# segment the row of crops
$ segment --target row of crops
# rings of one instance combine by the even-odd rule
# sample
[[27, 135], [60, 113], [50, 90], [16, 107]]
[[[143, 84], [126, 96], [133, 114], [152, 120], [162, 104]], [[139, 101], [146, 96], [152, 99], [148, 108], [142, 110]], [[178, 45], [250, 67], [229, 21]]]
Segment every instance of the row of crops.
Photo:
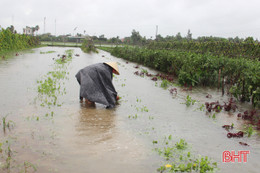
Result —
[[203, 54], [189, 51], [167, 50], [152, 49], [136, 47], [117, 47], [113, 48], [104, 48], [104, 50], [109, 51], [113, 55], [130, 61], [137, 62], [144, 65], [175, 76], [178, 78], [178, 82], [183, 85], [198, 86], [217, 86], [222, 88], [222, 94], [227, 93], [232, 95], [239, 100], [251, 102], [255, 106], [260, 106], [260, 62], [256, 60], [251, 60], [241, 57], [231, 58], [227, 56], [219, 55], [215, 55], [209, 52]]
[[38, 39], [35, 37], [22, 34], [16, 34], [12, 33], [9, 29], [2, 29], [0, 32], [0, 53], [3, 53], [8, 51], [12, 51], [29, 48], [37, 46], [40, 43]]
[[230, 57], [241, 57], [249, 59], [258, 60], [260, 60], [260, 44], [252, 42], [252, 43], [243, 42], [239, 43], [224, 41], [216, 41], [200, 42], [196, 41], [182, 42], [156, 42], [154, 41], [147, 45], [147, 48], [152, 49], [159, 49], [174, 50], [191, 51], [197, 53], [204, 53], [202, 54], [209, 52], [215, 55], [222, 55]]

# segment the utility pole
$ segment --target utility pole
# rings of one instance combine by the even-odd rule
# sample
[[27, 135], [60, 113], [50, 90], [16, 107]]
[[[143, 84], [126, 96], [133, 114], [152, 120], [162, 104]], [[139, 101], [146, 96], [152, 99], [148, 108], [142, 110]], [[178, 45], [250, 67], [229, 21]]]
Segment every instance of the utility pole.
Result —
[[12, 26], [14, 26], [14, 15], [12, 15]]
[[76, 26], [73, 31], [73, 35], [76, 36], [75, 33], [75, 32], [77, 28]]
[[158, 25], [156, 25], [156, 32], [155, 39], [157, 39], [158, 29]]
[[55, 20], [55, 38], [56, 36], [56, 18]]
[[45, 32], [45, 23], [46, 17], [44, 17], [44, 31], [43, 35]]

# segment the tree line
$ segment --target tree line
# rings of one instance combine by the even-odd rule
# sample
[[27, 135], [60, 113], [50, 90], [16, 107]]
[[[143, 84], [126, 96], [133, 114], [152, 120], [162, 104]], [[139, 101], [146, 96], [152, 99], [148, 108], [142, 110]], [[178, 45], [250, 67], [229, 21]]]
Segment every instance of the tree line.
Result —
[[[87, 37], [92, 39], [95, 44], [124, 44], [137, 45], [141, 46], [149, 44], [153, 41], [160, 42], [191, 42], [189, 41], [198, 42], [222, 42], [243, 43], [248, 43], [259, 44], [259, 40], [252, 38], [254, 37], [248, 37], [244, 39], [237, 36], [235, 38], [229, 37], [231, 38], [226, 38], [210, 36], [201, 36], [197, 38], [193, 38], [190, 30], [188, 30], [187, 34], [183, 37], [179, 31], [176, 35], [169, 36], [171, 35], [168, 35], [164, 37], [163, 36], [159, 34], [155, 36], [155, 38], [150, 37], [150, 38], [143, 36], [137, 31], [133, 29], [130, 36], [127, 36], [123, 38], [121, 38], [117, 36], [111, 38], [107, 38], [104, 34], [102, 34], [98, 36], [88, 36], [78, 33], [74, 36], [70, 34], [63, 35], [57, 36], [51, 35], [51, 33], [46, 33], [38, 36], [41, 41], [45, 41], [66, 42], [76, 42], [78, 41], [74, 38], [76, 37]], [[83, 42], [84, 39], [82, 38], [80, 42]]]
[[2, 28], [0, 31], [0, 53], [3, 54], [4, 52], [11, 51], [19, 50], [29, 48], [34, 47], [40, 44], [40, 42], [38, 38], [36, 37], [23, 34], [19, 34], [15, 31], [13, 27], [12, 26], [5, 29]]

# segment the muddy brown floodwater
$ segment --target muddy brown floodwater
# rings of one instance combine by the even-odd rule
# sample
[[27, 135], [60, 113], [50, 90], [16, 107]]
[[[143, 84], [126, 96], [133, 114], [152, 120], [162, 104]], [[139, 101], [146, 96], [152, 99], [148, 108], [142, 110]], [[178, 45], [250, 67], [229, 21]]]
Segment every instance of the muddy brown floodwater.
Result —
[[[251, 138], [246, 137], [237, 139], [233, 138], [229, 139], [226, 137], [227, 131], [220, 126], [234, 123], [236, 130], [243, 130], [244, 122], [236, 118], [238, 111], [228, 113], [223, 111], [216, 115], [215, 119], [211, 118], [203, 111], [199, 111], [198, 107], [206, 101], [226, 101], [228, 97], [221, 97], [221, 93], [215, 90], [206, 88], [198, 88], [188, 93], [177, 86], [178, 94], [174, 97], [166, 90], [160, 87], [159, 81], [156, 83], [147, 77], [141, 77], [134, 75], [136, 64], [125, 61], [112, 56], [108, 52], [101, 51], [97, 54], [86, 54], [77, 48], [73, 48], [73, 57], [71, 62], [66, 64], [67, 78], [60, 81], [63, 87], [64, 94], [60, 94], [57, 99], [61, 106], [44, 107], [40, 105], [37, 81], [43, 79], [46, 74], [54, 69], [54, 59], [58, 58], [58, 54], [62, 55], [67, 50], [72, 48], [44, 47], [35, 49], [31, 52], [21, 52], [19, 56], [0, 61], [0, 116], [1, 120], [0, 127], [0, 143], [2, 143], [2, 150], [0, 160], [0, 170], [6, 172], [74, 172], [83, 173], [88, 172], [139, 173], [149, 173], [153, 172], [164, 163], [162, 157], [155, 153], [153, 141], [161, 141], [167, 136], [172, 135], [174, 140], [185, 139], [192, 147], [193, 152], [210, 158], [218, 164], [219, 172], [258, 172], [260, 168], [259, 162], [260, 156], [260, 139], [257, 132]], [[114, 76], [113, 83], [121, 98], [120, 103], [113, 109], [107, 109], [97, 103], [95, 108], [79, 102], [79, 86], [74, 75], [82, 68], [91, 64], [106, 61], [119, 61], [120, 76]], [[222, 153], [226, 150], [231, 151], [250, 150], [247, 163], [222, 163]], [[188, 107], [184, 104], [187, 93], [195, 99], [201, 102]], [[249, 104], [239, 105], [240, 111], [251, 108]], [[4, 128], [3, 118], [9, 123], [9, 127]], [[156, 74], [157, 72], [145, 67], [139, 67], [146, 69], [151, 73]], [[238, 142], [247, 142], [250, 146], [242, 146]], [[213, 96], [210, 100], [204, 97], [209, 93]], [[41, 52], [54, 51], [56, 52], [51, 53], [41, 54]]]

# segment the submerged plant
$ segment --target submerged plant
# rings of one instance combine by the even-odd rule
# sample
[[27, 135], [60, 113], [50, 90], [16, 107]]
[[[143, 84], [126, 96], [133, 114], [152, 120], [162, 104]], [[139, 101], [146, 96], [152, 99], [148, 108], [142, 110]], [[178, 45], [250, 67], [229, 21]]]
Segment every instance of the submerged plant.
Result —
[[234, 124], [233, 123], [230, 125], [223, 125], [222, 128], [225, 128], [228, 132], [229, 130], [234, 128]]
[[184, 139], [180, 139], [180, 141], [175, 144], [176, 148], [180, 150], [183, 150], [187, 148], [187, 143]]
[[172, 88], [168, 91], [172, 94], [175, 93], [176, 96], [177, 92], [177, 88]]
[[141, 107], [141, 112], [148, 112], [148, 108], [146, 106], [142, 106], [144, 107]]
[[152, 143], [154, 144], [158, 144], [158, 141], [154, 140], [153, 141]]
[[10, 142], [7, 140], [3, 142], [0, 142], [0, 159], [4, 160], [4, 162], [0, 162], [0, 170], [3, 169], [3, 170], [6, 169], [8, 173], [9, 172], [10, 172], [12, 158], [12, 154], [13, 154], [12, 150], [10, 146]]
[[236, 133], [231, 133], [230, 131], [227, 135], [228, 138], [235, 138], [233, 137], [238, 138], [242, 138], [244, 136], [244, 132], [240, 131]]
[[2, 118], [2, 123], [4, 134], [6, 130], [7, 127], [10, 131], [10, 128], [14, 127], [14, 125], [15, 123], [11, 120], [6, 121], [8, 120], [6, 119], [8, 115], [7, 115]]
[[220, 101], [215, 101], [217, 102], [210, 102], [212, 103], [206, 102], [205, 104], [207, 111], [210, 112], [213, 110], [216, 112], [220, 112], [221, 111], [223, 107], [219, 102]]
[[167, 88], [169, 85], [170, 84], [168, 80], [162, 80], [162, 82], [160, 86], [165, 89], [167, 89]]
[[52, 51], [42, 52], [41, 50], [40, 54], [47, 54], [54, 53], [56, 51]]
[[149, 116], [149, 120], [153, 120], [155, 118], [153, 116]]
[[185, 105], [186, 103], [186, 106], [194, 105], [196, 101], [197, 100], [192, 99], [189, 95], [187, 95]]
[[249, 126], [246, 126], [244, 132], [249, 136], [247, 137], [251, 137], [254, 132], [253, 126], [251, 125], [247, 125]]
[[72, 59], [73, 50], [71, 49], [65, 51], [67, 55], [62, 55], [61, 58], [56, 60], [53, 69], [53, 71], [49, 71], [43, 78], [43, 79], [37, 81], [38, 85], [38, 91], [39, 95], [38, 97], [41, 102], [41, 104], [40, 105], [44, 107], [47, 106], [49, 107], [53, 105], [54, 106], [58, 106], [62, 105], [58, 102], [58, 95], [62, 95], [67, 93], [66, 92], [65, 88], [62, 88], [62, 84], [64, 84], [65, 83], [61, 81], [67, 78], [65, 77], [70, 73], [66, 71], [66, 67], [65, 64], [66, 64], [72, 60]]
[[2, 147], [3, 144], [0, 142], [0, 152], [1, 154], [3, 150]]
[[136, 97], [136, 102], [141, 102], [141, 99], [137, 98]]
[[35, 165], [30, 162], [26, 161], [25, 161], [23, 165], [24, 165], [24, 171], [25, 173], [29, 172], [29, 169], [32, 168], [34, 173], [36, 170], [37, 172], [37, 169]]
[[204, 111], [205, 109], [205, 105], [203, 104], [201, 104], [199, 108], [195, 109], [197, 110]]
[[141, 72], [145, 74], [149, 73], [148, 72], [146, 69], [142, 69]]
[[[183, 139], [179, 139], [181, 140], [173, 145], [169, 145], [172, 144], [171, 140], [172, 136], [170, 135], [169, 137], [165, 137], [166, 142], [165, 140], [164, 142], [166, 146], [162, 146], [162, 148], [155, 148], [155, 151], [157, 151], [159, 155], [163, 156], [165, 160], [165, 164], [164, 164], [156, 170], [161, 173], [164, 172], [199, 172], [203, 173], [208, 172], [212, 172], [217, 169], [217, 164], [216, 162], [212, 162], [207, 156], [203, 157], [194, 155], [188, 150], [188, 146], [187, 142]], [[153, 144], [158, 144], [156, 146], [160, 145], [158, 141], [153, 141]]]
[[84, 38], [84, 40], [81, 47], [82, 51], [88, 53], [95, 52], [93, 53], [98, 53], [98, 50], [96, 48], [92, 39], [91, 40], [86, 38], [85, 40]]
[[134, 115], [129, 115], [128, 118], [131, 119], [137, 119], [138, 117], [138, 115], [136, 114]]

